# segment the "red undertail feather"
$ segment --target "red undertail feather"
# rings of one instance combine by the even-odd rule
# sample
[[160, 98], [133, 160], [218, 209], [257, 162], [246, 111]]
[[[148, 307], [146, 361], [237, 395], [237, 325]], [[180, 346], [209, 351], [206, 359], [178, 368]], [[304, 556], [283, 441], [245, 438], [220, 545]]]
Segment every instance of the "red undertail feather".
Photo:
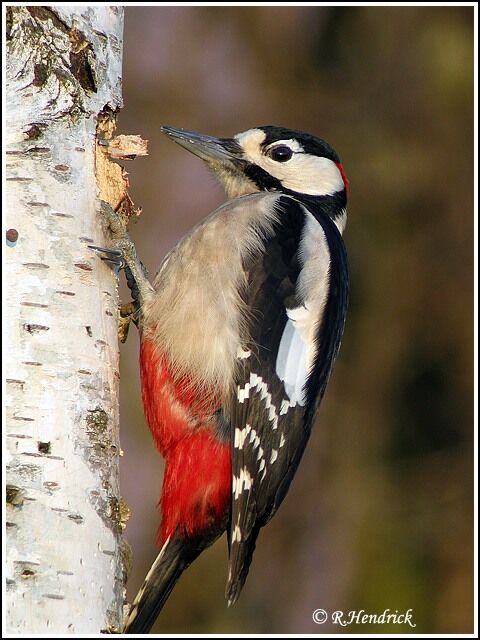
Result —
[[156, 351], [151, 341], [143, 338], [140, 349], [140, 362], [143, 403], [146, 417], [156, 445], [166, 462], [161, 499], [162, 519], [159, 535], [160, 545], [176, 531], [189, 537], [222, 520], [229, 503], [231, 494], [231, 461], [230, 442], [219, 438], [215, 431], [213, 414], [221, 402], [214, 392], [208, 393], [203, 388], [200, 393], [188, 379], [175, 379], [166, 357]]

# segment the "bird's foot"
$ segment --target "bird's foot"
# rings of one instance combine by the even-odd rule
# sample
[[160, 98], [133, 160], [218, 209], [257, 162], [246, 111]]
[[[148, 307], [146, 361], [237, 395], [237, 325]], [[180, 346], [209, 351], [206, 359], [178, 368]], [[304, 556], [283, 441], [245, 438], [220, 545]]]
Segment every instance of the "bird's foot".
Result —
[[112, 207], [106, 201], [101, 201], [101, 208], [100, 213], [110, 233], [111, 240], [108, 247], [100, 247], [93, 245], [89, 245], [89, 248], [96, 252], [102, 260], [111, 266], [117, 273], [131, 262], [136, 261], [136, 253], [134, 245], [128, 234], [125, 222], [121, 215], [114, 211]]
[[[141, 309], [144, 302], [153, 293], [153, 288], [149, 282], [145, 268], [138, 258], [134, 244], [130, 238], [126, 229], [126, 224], [122, 216], [114, 211], [108, 203], [101, 201], [101, 214], [110, 232], [111, 240], [108, 247], [100, 247], [93, 245], [89, 245], [90, 249], [97, 253], [102, 260], [114, 269], [116, 273], [124, 269], [128, 285], [131, 291], [134, 303], [134, 310]], [[124, 343], [127, 335], [130, 319], [138, 320], [131, 312], [121, 316], [119, 332], [120, 338]]]

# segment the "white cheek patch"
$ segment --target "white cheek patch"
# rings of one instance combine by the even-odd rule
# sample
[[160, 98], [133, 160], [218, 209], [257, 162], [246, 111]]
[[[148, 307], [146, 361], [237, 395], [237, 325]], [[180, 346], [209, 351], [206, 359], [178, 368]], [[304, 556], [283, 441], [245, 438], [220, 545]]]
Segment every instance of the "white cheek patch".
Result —
[[263, 169], [272, 176], [278, 179], [285, 188], [300, 193], [317, 196], [330, 195], [342, 191], [345, 187], [342, 175], [335, 162], [327, 158], [313, 155], [303, 152], [303, 148], [299, 142], [293, 139], [278, 140], [269, 145], [268, 149], [281, 145], [289, 146], [295, 154], [289, 161], [282, 163], [274, 160], [266, 155], [260, 145], [265, 141], [266, 135], [261, 129], [252, 129], [243, 133], [238, 134], [234, 137], [244, 150], [245, 158]]
[[305, 194], [318, 196], [327, 195], [332, 195], [344, 189], [344, 184], [342, 176], [335, 162], [324, 157], [319, 157], [303, 153], [297, 153], [287, 163], [277, 163], [268, 158], [264, 158], [262, 167], [275, 177], [280, 180], [283, 186], [293, 191]]

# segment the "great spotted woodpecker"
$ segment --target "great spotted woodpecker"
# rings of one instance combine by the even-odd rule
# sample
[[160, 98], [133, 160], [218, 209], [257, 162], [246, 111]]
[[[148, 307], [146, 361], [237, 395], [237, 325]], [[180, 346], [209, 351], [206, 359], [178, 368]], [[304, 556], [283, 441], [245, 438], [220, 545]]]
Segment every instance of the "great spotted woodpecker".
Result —
[[140, 363], [144, 409], [153, 437], [166, 463], [160, 503], [162, 515], [159, 537], [161, 550], [133, 604], [125, 626], [125, 633], [148, 632], [182, 572], [201, 552], [227, 531], [229, 550], [229, 567], [226, 594], [228, 604], [235, 603], [245, 582], [259, 530], [269, 521], [286, 495], [310, 435], [312, 423], [326, 387], [343, 332], [348, 296], [348, 268], [342, 233], [346, 222], [347, 180], [338, 156], [329, 144], [309, 134], [272, 126], [261, 126], [236, 135], [231, 139], [221, 139], [164, 126], [163, 133], [205, 161], [224, 186], [228, 201], [197, 226], [166, 256], [151, 286], [130, 240], [113, 212], [108, 213], [113, 237], [112, 248], [100, 252], [107, 261], [123, 264], [136, 307], [136, 318], [141, 336]]

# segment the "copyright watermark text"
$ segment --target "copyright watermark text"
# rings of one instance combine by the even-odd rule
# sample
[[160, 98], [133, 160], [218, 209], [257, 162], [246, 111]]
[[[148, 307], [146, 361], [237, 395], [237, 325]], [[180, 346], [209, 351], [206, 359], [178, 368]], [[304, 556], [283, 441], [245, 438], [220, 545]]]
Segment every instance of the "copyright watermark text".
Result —
[[353, 610], [348, 612], [336, 611], [329, 613], [323, 609], [316, 609], [312, 615], [313, 621], [317, 624], [323, 624], [328, 621], [341, 626], [347, 626], [353, 624], [375, 624], [379, 625], [388, 624], [408, 625], [413, 628], [417, 626], [412, 620], [413, 612], [412, 608], [402, 612], [387, 609], [380, 613], [369, 613], [362, 609], [357, 611]]

